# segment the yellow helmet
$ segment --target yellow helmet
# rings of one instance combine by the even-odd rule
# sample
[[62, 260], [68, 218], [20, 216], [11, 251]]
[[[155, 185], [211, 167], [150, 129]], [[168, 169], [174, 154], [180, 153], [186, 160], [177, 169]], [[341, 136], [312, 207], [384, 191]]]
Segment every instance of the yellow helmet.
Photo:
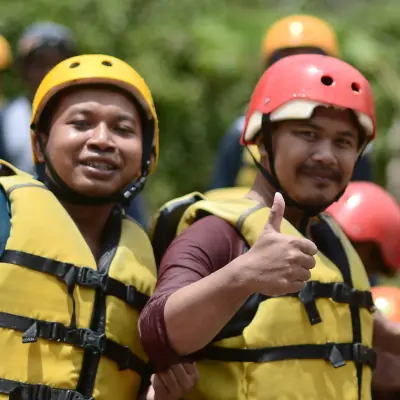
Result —
[[332, 27], [325, 21], [316, 17], [308, 15], [291, 15], [275, 22], [268, 30], [265, 35], [262, 46], [262, 55], [265, 60], [269, 60], [276, 51], [286, 48], [307, 47], [312, 47], [320, 49], [330, 56], [335, 57], [339, 56], [337, 37]]
[[[147, 137], [151, 140], [152, 146], [146, 160], [149, 164], [149, 173], [153, 172], [157, 164], [158, 158], [158, 139], [159, 133], [158, 120], [151, 93], [144, 79], [129, 65], [123, 61], [111, 56], [95, 54], [76, 56], [63, 61], [56, 66], [45, 76], [37, 90], [33, 102], [31, 120], [31, 139], [33, 140], [35, 133], [35, 128], [37, 127], [44, 109], [51, 99], [58, 93], [64, 89], [85, 84], [107, 84], [120, 88], [132, 95], [137, 101], [142, 108], [143, 113], [148, 120], [143, 121], [143, 136]], [[34, 152], [33, 157], [35, 164], [39, 163]]]
[[4, 37], [0, 35], [0, 71], [3, 71], [8, 68], [11, 64], [13, 59], [12, 54], [11, 48], [8, 42]]

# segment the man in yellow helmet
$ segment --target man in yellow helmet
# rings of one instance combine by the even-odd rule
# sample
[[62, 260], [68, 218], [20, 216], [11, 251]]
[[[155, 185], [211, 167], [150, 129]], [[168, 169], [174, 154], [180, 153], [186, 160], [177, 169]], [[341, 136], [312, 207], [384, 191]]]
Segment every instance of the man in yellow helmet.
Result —
[[152, 248], [146, 233], [124, 213], [122, 207], [141, 191], [149, 174], [156, 168], [158, 156], [158, 120], [149, 88], [139, 74], [123, 61], [107, 55], [82, 55], [67, 59], [52, 69], [41, 82], [35, 94], [31, 119], [31, 136], [34, 162], [40, 169], [40, 181], [5, 162], [0, 161], [0, 266], [2, 272], [0, 278], [0, 346], [2, 353], [0, 364], [0, 399], [28, 400], [130, 400], [138, 398], [149, 399], [178, 399], [197, 381], [197, 370], [193, 364], [179, 364], [160, 374], [154, 374], [140, 343], [137, 323], [139, 314], [156, 284], [156, 271]]
[[[326, 21], [310, 15], [290, 15], [275, 22], [266, 33], [262, 45], [261, 53], [263, 64], [267, 67], [284, 57], [296, 54], [303, 54], [312, 53], [339, 57], [339, 52], [336, 34], [333, 29]], [[242, 148], [238, 142], [243, 129], [245, 117], [241, 116], [237, 119], [223, 138], [219, 146], [210, 189], [228, 188], [237, 186], [242, 187], [249, 187], [253, 181], [256, 173], [256, 168], [250, 153]], [[372, 180], [370, 163], [366, 155], [359, 160], [353, 175], [353, 180]], [[257, 149], [253, 145], [250, 149], [257, 160], [259, 156]], [[214, 196], [218, 195], [219, 191], [215, 191]], [[227, 196], [222, 192], [222, 196]]]

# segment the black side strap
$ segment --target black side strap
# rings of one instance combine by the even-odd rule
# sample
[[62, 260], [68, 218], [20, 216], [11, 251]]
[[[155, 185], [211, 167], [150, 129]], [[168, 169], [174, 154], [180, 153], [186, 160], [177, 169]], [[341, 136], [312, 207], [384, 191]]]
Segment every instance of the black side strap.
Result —
[[129, 347], [120, 345], [114, 341], [109, 339], [103, 334], [99, 334], [92, 330], [79, 328], [77, 329], [72, 329], [60, 323], [37, 320], [5, 313], [0, 313], [0, 327], [23, 332], [22, 339], [22, 343], [29, 343], [36, 342], [38, 338], [42, 338], [52, 341], [71, 344], [86, 349], [95, 353], [99, 353], [116, 362], [121, 370], [129, 369], [134, 371], [146, 378], [150, 372], [148, 365], [133, 353]]
[[99, 274], [96, 270], [86, 267], [78, 267], [69, 263], [64, 263], [51, 259], [23, 252], [11, 250], [6, 250], [0, 258], [0, 262], [22, 266], [26, 268], [40, 272], [49, 274], [56, 277], [67, 285], [69, 295], [73, 302], [74, 316], [73, 314], [74, 326], [71, 322], [71, 327], [76, 327], [75, 306], [75, 301], [73, 295], [73, 291], [75, 284], [82, 286], [96, 289], [99, 288], [108, 295], [114, 296], [120, 299], [136, 310], [141, 311], [149, 299], [149, 297], [137, 291], [134, 286], [128, 285], [106, 275]]
[[95, 400], [91, 397], [85, 397], [77, 391], [53, 388], [45, 385], [38, 385], [30, 384], [4, 379], [0, 379], [0, 394], [9, 395], [9, 400]]
[[193, 196], [189, 196], [175, 201], [160, 211], [159, 215], [155, 223], [151, 240], [156, 262], [157, 268], [158, 269], [161, 262], [162, 258], [170, 244], [171, 244], [176, 235], [177, 228], [182, 217], [187, 208], [199, 201], [204, 199], [203, 197], [197, 194], [193, 194]]
[[302, 290], [298, 293], [291, 294], [288, 296], [298, 297], [304, 305], [309, 319], [312, 325], [322, 322], [316, 303], [316, 298], [330, 298], [338, 303], [343, 303], [355, 306], [359, 308], [367, 308], [371, 313], [374, 305], [371, 292], [369, 291], [360, 291], [355, 289], [346, 283], [341, 282], [333, 283], [323, 283], [316, 281], [309, 281], [304, 286]]
[[322, 345], [298, 345], [277, 347], [254, 349], [237, 349], [209, 346], [192, 355], [194, 359], [204, 359], [225, 362], [250, 362], [261, 363], [285, 360], [304, 359], [322, 359], [331, 362], [332, 366], [336, 368], [346, 365], [345, 361], [355, 361], [356, 363], [369, 365], [373, 369], [376, 364], [376, 354], [374, 350], [360, 343], [329, 343]]
[[[326, 240], [321, 240], [317, 245], [320, 250], [332, 261], [339, 267], [344, 279], [344, 282], [351, 287], [354, 287], [351, 273], [351, 269], [347, 255], [343, 245], [339, 238], [333, 230], [328, 219], [331, 218], [321, 213], [320, 218], [320, 223], [315, 225], [313, 228], [313, 237], [324, 238]], [[361, 325], [360, 312], [360, 308], [353, 304], [349, 304], [353, 334], [353, 343], [361, 343], [363, 342]], [[361, 363], [356, 362], [356, 366], [358, 386], [358, 399], [361, 400], [363, 367]]]

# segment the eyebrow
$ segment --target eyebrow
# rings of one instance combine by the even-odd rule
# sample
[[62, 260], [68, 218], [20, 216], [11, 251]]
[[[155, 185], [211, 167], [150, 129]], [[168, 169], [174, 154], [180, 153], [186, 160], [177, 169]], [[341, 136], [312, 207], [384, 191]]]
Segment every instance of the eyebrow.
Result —
[[[310, 122], [303, 121], [299, 122], [305, 127], [308, 127], [319, 131], [323, 130], [323, 128], [317, 124]], [[346, 130], [338, 132], [340, 135], [353, 138], [356, 138], [357, 135], [354, 132]]]
[[[125, 121], [129, 121], [136, 125], [138, 125], [138, 121], [136, 117], [128, 113], [123, 112], [119, 112], [116, 118], [116, 120], [119, 122]], [[79, 107], [75, 107], [70, 110], [69, 115], [76, 114], [81, 114], [88, 117], [93, 115], [94, 113], [93, 111], [87, 108]]]

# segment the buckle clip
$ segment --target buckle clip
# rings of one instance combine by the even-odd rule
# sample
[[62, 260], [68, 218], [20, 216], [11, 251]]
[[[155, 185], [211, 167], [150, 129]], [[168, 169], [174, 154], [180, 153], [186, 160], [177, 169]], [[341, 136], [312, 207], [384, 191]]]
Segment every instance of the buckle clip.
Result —
[[96, 270], [86, 267], [81, 267], [78, 272], [77, 281], [81, 286], [93, 288], [102, 288], [103, 286], [103, 278]]
[[377, 357], [376, 352], [372, 349], [366, 346], [361, 343], [355, 343], [353, 346], [353, 351], [354, 361], [357, 363], [365, 364], [369, 365], [372, 369], [374, 369], [376, 365]]
[[105, 349], [106, 345], [106, 338], [104, 333], [100, 334], [88, 329], [86, 330], [85, 330], [83, 334], [82, 347], [91, 351], [96, 352], [103, 353]]
[[356, 291], [355, 289], [344, 283], [338, 282], [334, 284], [333, 283], [332, 298], [335, 302], [340, 303], [352, 304]]

